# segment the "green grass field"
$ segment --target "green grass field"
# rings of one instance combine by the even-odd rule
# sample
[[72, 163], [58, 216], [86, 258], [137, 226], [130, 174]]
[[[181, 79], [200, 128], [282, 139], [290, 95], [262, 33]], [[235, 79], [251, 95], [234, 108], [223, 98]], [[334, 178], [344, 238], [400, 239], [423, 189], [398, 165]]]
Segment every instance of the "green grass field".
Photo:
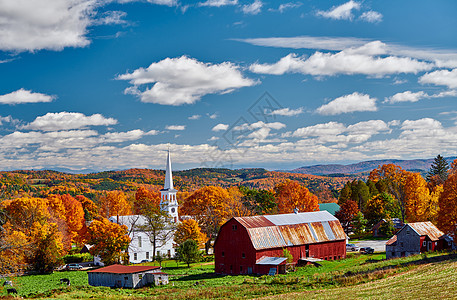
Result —
[[[173, 261], [162, 263], [165, 272], [171, 275], [169, 286], [152, 287], [137, 289], [113, 289], [105, 287], [88, 287], [86, 271], [57, 272], [47, 275], [31, 275], [12, 278], [21, 297], [47, 299], [51, 298], [66, 299], [138, 299], [142, 298], [165, 299], [231, 299], [264, 297], [282, 294], [281, 298], [327, 298], [332, 299], [341, 298], [345, 295], [356, 295], [356, 298], [391, 299], [410, 295], [420, 284], [426, 284], [450, 287], [442, 290], [442, 296], [457, 293], [455, 268], [457, 259], [457, 255], [438, 254], [420, 255], [385, 261], [385, 254], [377, 254], [369, 255], [350, 254], [348, 258], [338, 261], [323, 261], [320, 268], [312, 266], [300, 267], [295, 271], [285, 275], [269, 276], [221, 276], [214, 273], [214, 265], [210, 263], [194, 264], [189, 269], [183, 264], [176, 265]], [[70, 278], [72, 287], [60, 285], [59, 278]], [[430, 287], [427, 292], [437, 290]], [[398, 294], [393, 290], [398, 289]], [[2, 294], [7, 294], [3, 289]]]

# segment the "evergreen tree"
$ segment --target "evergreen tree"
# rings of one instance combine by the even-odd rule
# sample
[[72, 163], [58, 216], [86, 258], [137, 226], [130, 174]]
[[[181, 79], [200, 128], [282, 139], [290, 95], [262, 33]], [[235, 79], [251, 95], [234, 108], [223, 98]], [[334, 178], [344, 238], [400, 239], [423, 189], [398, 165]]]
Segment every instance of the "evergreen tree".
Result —
[[427, 174], [426, 178], [429, 183], [431, 181], [433, 177], [437, 176], [439, 178], [437, 178], [440, 184], [444, 183], [446, 180], [448, 176], [449, 165], [447, 161], [440, 155], [438, 155], [434, 160]]
[[367, 201], [370, 199], [370, 192], [369, 188], [365, 183], [364, 181], [360, 180], [357, 183], [357, 202], [360, 210], [364, 212]]
[[370, 198], [380, 193], [377, 188], [375, 182], [369, 179], [368, 179], [366, 183], [367, 187], [368, 186], [370, 194]]
[[367, 221], [362, 213], [362, 212], [359, 211], [353, 218], [352, 224], [354, 233], [357, 235], [359, 235], [366, 231], [365, 230], [367, 223]]
[[188, 267], [190, 267], [190, 263], [197, 262], [201, 261], [202, 254], [200, 250], [198, 249], [198, 245], [196, 241], [191, 239], [187, 240], [182, 244], [178, 246], [180, 247], [177, 250], [177, 256], [179, 260], [184, 262], [187, 263]]
[[339, 198], [338, 203], [341, 207], [346, 201], [351, 199], [352, 190], [351, 189], [351, 182], [348, 181], [344, 186], [340, 193], [340, 194]]

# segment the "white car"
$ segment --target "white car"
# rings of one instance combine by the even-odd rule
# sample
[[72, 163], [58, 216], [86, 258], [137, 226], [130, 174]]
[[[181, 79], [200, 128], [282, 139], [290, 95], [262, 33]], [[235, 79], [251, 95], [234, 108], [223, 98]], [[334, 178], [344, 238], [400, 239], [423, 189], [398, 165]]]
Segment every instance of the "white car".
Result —
[[346, 244], [346, 251], [358, 251], [359, 247], [358, 247], [354, 244]]

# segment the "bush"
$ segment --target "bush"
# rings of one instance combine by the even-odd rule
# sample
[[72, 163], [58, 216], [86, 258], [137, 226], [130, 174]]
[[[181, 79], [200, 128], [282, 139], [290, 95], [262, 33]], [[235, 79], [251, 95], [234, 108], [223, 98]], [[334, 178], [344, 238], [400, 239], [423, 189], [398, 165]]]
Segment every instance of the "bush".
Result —
[[64, 256], [63, 259], [65, 263], [66, 264], [73, 263], [77, 263], [93, 261], [93, 256], [89, 253], [84, 253], [82, 254], [73, 254]]

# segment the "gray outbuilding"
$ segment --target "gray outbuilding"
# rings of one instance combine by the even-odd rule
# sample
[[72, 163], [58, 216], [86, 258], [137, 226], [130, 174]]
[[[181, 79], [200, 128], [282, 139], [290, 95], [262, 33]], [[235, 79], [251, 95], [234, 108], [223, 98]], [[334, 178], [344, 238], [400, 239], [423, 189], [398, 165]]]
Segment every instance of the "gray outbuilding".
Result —
[[125, 288], [140, 288], [150, 284], [159, 285], [168, 284], [168, 274], [161, 272], [161, 268], [156, 266], [134, 266], [112, 265], [105, 267], [89, 271], [88, 272], [88, 281], [90, 286], [101, 286]]

